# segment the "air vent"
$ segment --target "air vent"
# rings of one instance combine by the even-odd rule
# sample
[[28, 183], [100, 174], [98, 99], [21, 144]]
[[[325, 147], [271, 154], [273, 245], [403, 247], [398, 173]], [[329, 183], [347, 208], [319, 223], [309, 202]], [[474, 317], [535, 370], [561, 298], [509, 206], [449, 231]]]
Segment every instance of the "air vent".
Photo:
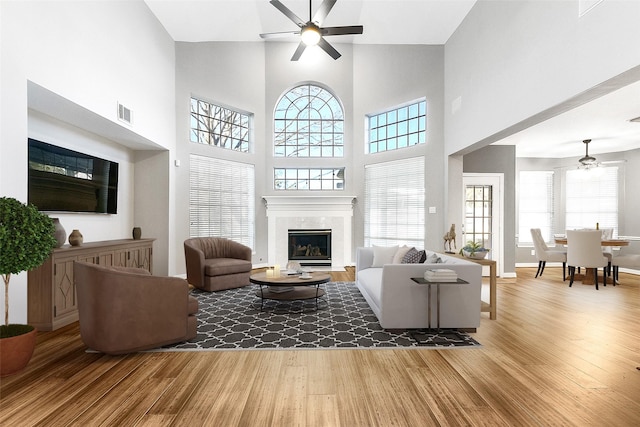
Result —
[[119, 103], [118, 104], [118, 118], [119, 120], [128, 124], [132, 124], [132, 112], [130, 109]]

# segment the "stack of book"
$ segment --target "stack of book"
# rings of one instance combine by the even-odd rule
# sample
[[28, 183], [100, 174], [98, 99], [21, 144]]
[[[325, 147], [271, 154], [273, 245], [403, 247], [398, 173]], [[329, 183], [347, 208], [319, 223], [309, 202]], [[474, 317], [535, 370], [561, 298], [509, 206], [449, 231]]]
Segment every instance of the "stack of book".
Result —
[[457, 274], [454, 270], [446, 269], [430, 269], [425, 271], [424, 278], [425, 279], [432, 282], [457, 282]]

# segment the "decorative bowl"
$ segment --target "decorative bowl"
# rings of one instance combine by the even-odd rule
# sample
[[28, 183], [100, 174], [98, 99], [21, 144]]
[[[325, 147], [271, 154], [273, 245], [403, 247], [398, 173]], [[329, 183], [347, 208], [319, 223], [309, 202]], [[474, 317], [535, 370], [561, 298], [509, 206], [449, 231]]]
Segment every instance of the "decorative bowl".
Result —
[[490, 251], [488, 250], [479, 250], [472, 253], [469, 251], [463, 249], [463, 255], [468, 258], [473, 259], [484, 259], [488, 253]]

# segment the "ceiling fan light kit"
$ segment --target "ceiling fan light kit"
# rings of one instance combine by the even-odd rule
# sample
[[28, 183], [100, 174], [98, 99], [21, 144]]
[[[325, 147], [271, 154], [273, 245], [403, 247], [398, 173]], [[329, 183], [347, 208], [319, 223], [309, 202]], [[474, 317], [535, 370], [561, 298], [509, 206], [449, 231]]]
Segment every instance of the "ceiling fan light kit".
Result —
[[308, 26], [302, 30], [301, 35], [301, 39], [303, 43], [307, 46], [314, 46], [318, 44], [321, 38], [321, 35], [318, 29], [313, 26]]
[[298, 61], [307, 46], [311, 46], [318, 45], [336, 61], [341, 55], [330, 43], [325, 40], [325, 37], [337, 35], [355, 35], [363, 33], [363, 26], [321, 27], [322, 23], [335, 4], [337, 0], [324, 0], [319, 7], [315, 14], [312, 17], [312, 0], [309, 0], [309, 19], [306, 23], [287, 7], [278, 0], [271, 0], [270, 3], [297, 25], [300, 30], [292, 32], [264, 33], [259, 35], [261, 38], [266, 39], [299, 35], [301, 40], [290, 61]]

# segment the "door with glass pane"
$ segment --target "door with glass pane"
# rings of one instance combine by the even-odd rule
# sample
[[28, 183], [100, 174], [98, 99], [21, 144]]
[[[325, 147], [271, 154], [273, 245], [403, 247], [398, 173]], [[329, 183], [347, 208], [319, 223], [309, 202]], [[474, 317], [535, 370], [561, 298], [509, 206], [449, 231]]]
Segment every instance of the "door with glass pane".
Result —
[[486, 257], [497, 261], [500, 275], [503, 271], [502, 264], [502, 188], [503, 174], [464, 174], [463, 178], [464, 192], [464, 211], [462, 225], [462, 245], [466, 245], [470, 241], [478, 243], [490, 250]]

